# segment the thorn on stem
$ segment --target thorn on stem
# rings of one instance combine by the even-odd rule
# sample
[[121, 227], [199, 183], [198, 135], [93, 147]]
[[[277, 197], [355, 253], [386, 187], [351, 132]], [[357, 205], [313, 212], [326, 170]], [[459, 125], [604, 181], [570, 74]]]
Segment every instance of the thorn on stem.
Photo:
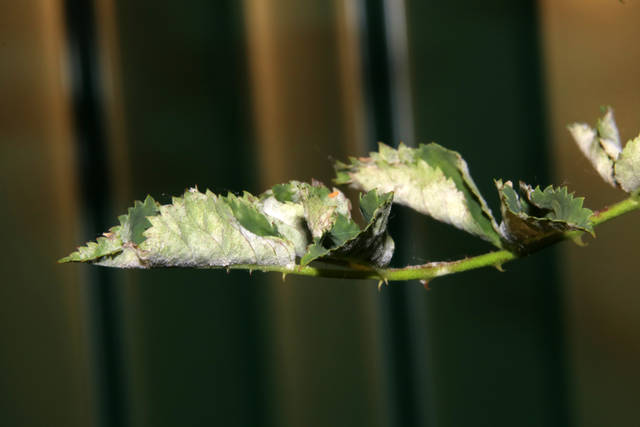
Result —
[[431, 290], [430, 286], [429, 285], [429, 281], [427, 280], [421, 279], [423, 280], [419, 280], [419, 281], [427, 291]]
[[282, 274], [282, 280], [284, 283], [287, 275], [287, 274], [288, 273], [284, 272]]
[[495, 264], [494, 267], [500, 272], [505, 272], [504, 267], [503, 269], [503, 264], [499, 263], [500, 264]]

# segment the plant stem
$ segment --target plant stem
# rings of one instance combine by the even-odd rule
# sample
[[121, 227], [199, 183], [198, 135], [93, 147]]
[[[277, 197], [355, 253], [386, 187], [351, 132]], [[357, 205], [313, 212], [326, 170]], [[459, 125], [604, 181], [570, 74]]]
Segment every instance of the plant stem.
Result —
[[[279, 272], [283, 274], [283, 279], [287, 274], [317, 277], [358, 279], [372, 279], [386, 282], [391, 281], [421, 280], [427, 281], [433, 278], [485, 267], [494, 267], [500, 269], [503, 264], [518, 258], [522, 256], [507, 250], [500, 250], [454, 261], [442, 262], [434, 262], [397, 268], [376, 269], [369, 266], [350, 264], [346, 267], [309, 267], [311, 266], [290, 268], [279, 266], [253, 266], [241, 265], [231, 266], [230, 269], [253, 269], [265, 272]], [[640, 195], [636, 193], [630, 197], [593, 214], [590, 218], [594, 227], [629, 212], [640, 209]], [[572, 231], [566, 233], [558, 239], [550, 242], [538, 249], [549, 246], [563, 240], [576, 239], [585, 232], [579, 231]]]

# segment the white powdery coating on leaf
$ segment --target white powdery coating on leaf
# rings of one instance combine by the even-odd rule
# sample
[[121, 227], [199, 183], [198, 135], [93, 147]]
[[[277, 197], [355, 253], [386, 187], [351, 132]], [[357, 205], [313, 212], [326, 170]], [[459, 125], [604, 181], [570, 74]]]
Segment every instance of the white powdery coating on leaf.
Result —
[[614, 118], [612, 109], [608, 108], [605, 115], [598, 123], [598, 132], [600, 136], [599, 141], [605, 151], [610, 158], [615, 161], [621, 153], [622, 149], [618, 130]]
[[380, 167], [374, 163], [367, 165], [362, 165], [357, 173], [352, 173], [352, 179], [359, 187], [367, 189], [376, 188], [382, 192], [394, 192], [394, 202], [410, 207], [437, 220], [450, 224], [473, 234], [482, 235], [482, 231], [474, 220], [467, 206], [465, 197], [452, 180], [445, 177], [441, 170], [430, 167], [424, 160], [419, 159], [415, 165], [396, 164]]
[[276, 237], [256, 235], [242, 227], [235, 218], [229, 206], [222, 200], [212, 193], [187, 192], [182, 199], [174, 199], [173, 204], [160, 207], [159, 215], [149, 218], [152, 226], [144, 232], [146, 239], [140, 247], [143, 260], [153, 266], [209, 267], [242, 264], [293, 266], [295, 262], [295, 251], [292, 244]]
[[595, 130], [585, 124], [576, 123], [568, 127], [569, 130], [580, 149], [589, 160], [602, 178], [615, 188], [616, 184], [613, 173], [614, 163], [607, 153], [602, 147], [598, 138]]
[[311, 243], [307, 236], [307, 230], [305, 224], [303, 204], [288, 202], [279, 202], [273, 195], [258, 203], [260, 209], [276, 226], [280, 234], [287, 240], [293, 243], [295, 250], [297, 256], [302, 257], [306, 252], [307, 246]]
[[622, 189], [630, 193], [640, 188], [640, 135], [633, 140], [628, 142], [622, 152], [620, 157], [616, 163], [615, 168], [615, 176]]
[[148, 268], [148, 266], [141, 261], [136, 250], [132, 247], [125, 247], [122, 252], [114, 256], [109, 256], [101, 258], [93, 264], [105, 267], [128, 268], [132, 269], [135, 268]]
[[314, 192], [315, 188], [311, 187], [303, 190], [302, 203], [307, 224], [314, 239], [320, 239], [327, 231], [331, 229], [336, 220], [337, 215], [339, 214], [350, 218], [350, 202], [342, 192], [333, 187], [333, 194], [322, 197]]

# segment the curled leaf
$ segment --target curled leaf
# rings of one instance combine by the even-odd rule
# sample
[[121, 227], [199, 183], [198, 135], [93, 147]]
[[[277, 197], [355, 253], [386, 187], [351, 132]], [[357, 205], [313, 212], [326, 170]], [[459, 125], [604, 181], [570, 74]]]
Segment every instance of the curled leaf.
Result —
[[397, 150], [381, 143], [378, 152], [372, 152], [368, 158], [351, 159], [350, 165], [340, 162], [335, 165], [337, 174], [336, 183], [349, 184], [362, 191], [377, 189], [382, 192], [393, 192], [395, 202], [406, 206], [482, 238], [500, 247], [501, 243], [497, 225], [490, 210], [471, 177], [466, 163], [459, 154], [434, 143], [421, 145], [415, 149], [400, 144]]
[[[352, 256], [366, 263], [389, 262], [394, 246], [385, 246], [387, 252], [380, 256], [381, 237], [388, 238], [386, 231], [387, 210], [382, 222], [380, 209], [364, 202], [368, 213], [372, 210], [371, 224], [382, 225], [381, 230], [369, 224], [362, 233], [351, 219], [349, 202], [341, 192], [331, 191], [320, 183], [309, 184], [293, 181], [275, 187], [257, 197], [245, 192], [241, 197], [230, 194], [225, 197], [207, 191], [203, 193], [194, 188], [173, 199], [171, 204], [159, 205], [149, 196], [144, 203], [136, 202], [126, 215], [120, 217], [120, 225], [112, 228], [109, 232], [64, 258], [59, 262], [86, 262], [104, 266], [127, 268], [143, 268], [175, 266], [207, 268], [240, 265], [252, 268], [263, 266], [280, 266], [292, 269], [298, 260], [308, 254], [315, 242], [333, 238], [330, 250], [312, 258], [339, 256]], [[375, 228], [377, 235], [368, 239], [361, 237]], [[360, 235], [357, 245], [352, 240]]]
[[628, 142], [623, 150], [621, 144], [618, 129], [614, 119], [612, 108], [607, 108], [605, 115], [599, 119], [595, 128], [583, 123], [575, 123], [567, 127], [581, 150], [593, 165], [602, 178], [612, 186], [617, 186], [630, 193], [640, 188], [640, 137]]
[[68, 256], [60, 260], [60, 262], [89, 262], [93, 261], [97, 262], [101, 259], [108, 256], [115, 256], [121, 254], [125, 249], [139, 245], [145, 240], [143, 232], [152, 225], [147, 219], [148, 216], [155, 215], [158, 211], [158, 204], [151, 196], [147, 196], [144, 202], [135, 201], [134, 206], [128, 209], [128, 213], [118, 217], [120, 225], [112, 227], [109, 231], [104, 233], [103, 236], [97, 238], [96, 242], [90, 242], [85, 246], [79, 248]]
[[360, 210], [366, 222], [365, 227], [361, 230], [356, 223], [345, 215], [339, 214], [331, 228], [324, 234], [310, 245], [307, 252], [301, 259], [301, 265], [305, 265], [317, 259], [330, 258], [353, 260], [381, 267], [387, 265], [391, 259], [394, 249], [394, 242], [386, 231], [388, 219], [393, 198], [392, 192], [380, 195], [377, 191], [373, 190], [360, 197]]
[[615, 164], [615, 176], [617, 181], [622, 189], [627, 192], [630, 193], [640, 189], [640, 135], [634, 139], [628, 142]]
[[584, 198], [574, 198], [572, 193], [568, 193], [567, 187], [555, 188], [549, 186], [542, 190], [538, 187], [534, 188], [521, 182], [520, 187], [523, 197], [516, 191], [510, 181], [504, 183], [497, 179], [496, 184], [500, 195], [502, 216], [501, 231], [505, 240], [519, 251], [524, 251], [547, 239], [556, 237], [567, 231], [580, 230], [593, 233], [593, 226], [590, 220], [593, 211], [583, 207]]

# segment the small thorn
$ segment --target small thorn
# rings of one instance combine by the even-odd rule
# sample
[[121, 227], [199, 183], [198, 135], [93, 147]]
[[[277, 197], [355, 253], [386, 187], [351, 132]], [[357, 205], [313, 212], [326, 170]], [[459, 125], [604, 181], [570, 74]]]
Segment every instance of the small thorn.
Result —
[[252, 275], [253, 269], [249, 269], [249, 275]]
[[230, 269], [228, 266], [226, 269], [226, 273], [229, 274], [230, 273]]
[[379, 292], [381, 291], [383, 283], [384, 283], [384, 280], [379, 280], [377, 285], [378, 291]]
[[282, 274], [282, 281], [285, 282], [287, 274], [288, 273], [284, 272]]
[[430, 286], [429, 285], [429, 281], [427, 280], [421, 279], [420, 282], [427, 291], [431, 290]]
[[497, 264], [493, 266], [500, 272], [505, 272], [504, 267], [503, 269], [503, 264]]

